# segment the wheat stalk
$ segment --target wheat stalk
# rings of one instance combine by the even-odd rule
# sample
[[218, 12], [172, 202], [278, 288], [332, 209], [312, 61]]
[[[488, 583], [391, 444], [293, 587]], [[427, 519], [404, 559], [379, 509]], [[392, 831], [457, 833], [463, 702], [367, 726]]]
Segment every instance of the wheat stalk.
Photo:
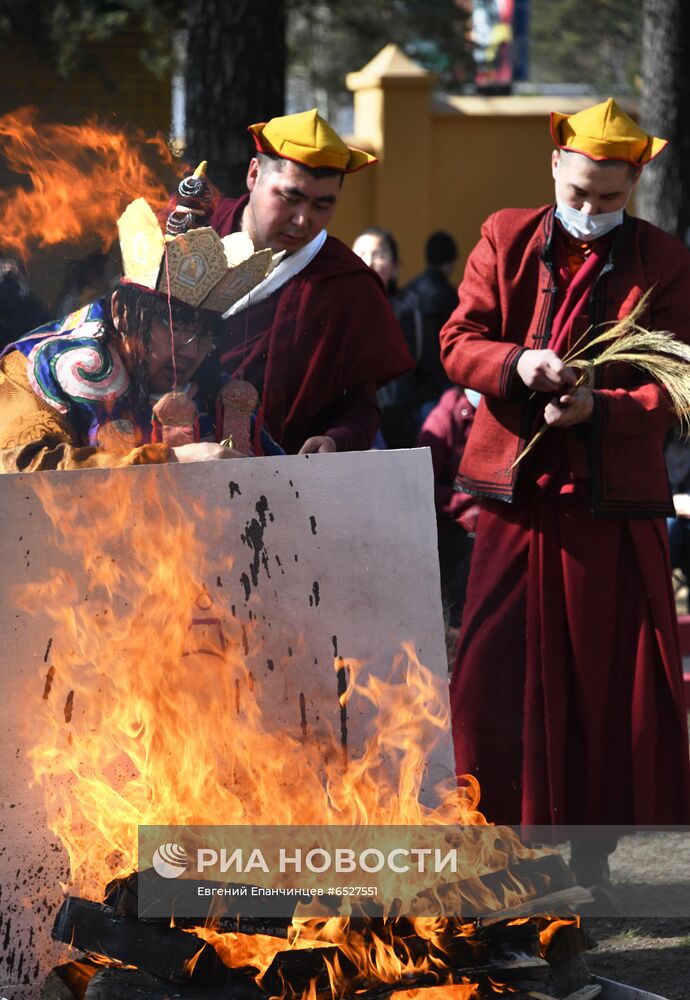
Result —
[[[679, 340], [672, 333], [665, 331], [650, 331], [640, 326], [637, 321], [645, 308], [650, 292], [647, 292], [629, 315], [618, 321], [591, 340], [586, 339], [592, 328], [588, 329], [562, 359], [564, 363], [580, 372], [576, 382], [569, 392], [582, 385], [592, 385], [594, 369], [615, 362], [628, 363], [660, 383], [668, 393], [672, 408], [680, 420], [682, 435], [690, 438], [690, 346]], [[533, 448], [549, 428], [545, 423], [520, 453], [511, 466], [511, 472]], [[599, 345], [603, 347], [602, 352], [592, 359], [583, 356]]]

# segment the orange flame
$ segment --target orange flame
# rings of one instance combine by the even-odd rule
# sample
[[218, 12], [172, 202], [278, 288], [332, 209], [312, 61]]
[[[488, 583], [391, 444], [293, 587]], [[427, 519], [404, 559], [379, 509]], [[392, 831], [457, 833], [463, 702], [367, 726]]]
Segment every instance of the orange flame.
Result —
[[202, 954], [204, 950], [204, 945], [202, 945], [198, 951], [189, 959], [184, 964], [184, 968], [185, 974], [191, 978]]
[[580, 926], [580, 918], [578, 916], [571, 919], [555, 919], [549, 922], [541, 929], [539, 933], [541, 953], [545, 955], [552, 941], [556, 934], [562, 927], [569, 926]]
[[[53, 523], [57, 539], [89, 582], [90, 598], [86, 602], [65, 566], [55, 569], [50, 581], [22, 589], [22, 604], [28, 608], [40, 606], [54, 622], [50, 687], [45, 687], [44, 711], [35, 714], [32, 760], [35, 777], [44, 787], [49, 825], [69, 851], [72, 885], [80, 894], [101, 900], [105, 883], [136, 868], [137, 826], [145, 824], [341, 824], [420, 825], [470, 824], [465, 877], [504, 866], [509, 858], [531, 855], [510, 831], [491, 827], [496, 836], [471, 838], [486, 823], [478, 809], [479, 789], [475, 780], [445, 788], [436, 808], [422, 804], [420, 792], [426, 754], [449, 724], [444, 684], [418, 661], [412, 645], [405, 645], [387, 680], [371, 675], [362, 680], [361, 664], [351, 663], [345, 698], [366, 699], [376, 712], [363, 752], [344, 761], [337, 733], [320, 732], [318, 741], [299, 727], [278, 732], [262, 708], [260, 684], [245, 662], [246, 642], [260, 642], [220, 607], [210, 608], [210, 556], [195, 525], [220, 514], [197, 505], [192, 519], [162, 469], [155, 476], [125, 473], [113, 473], [90, 492], [81, 484], [78, 504], [59, 503], [46, 476], [31, 481]], [[356, 968], [358, 980], [399, 984], [404, 978], [430, 972], [443, 984], [449, 975], [441, 942], [449, 920], [413, 918], [415, 931], [427, 945], [414, 954], [391, 930], [354, 932], [346, 918], [295, 918], [287, 940], [195, 929], [199, 937], [211, 943], [229, 966], [251, 965], [263, 974], [278, 950], [335, 945]], [[338, 963], [326, 962], [334, 995], [341, 995], [344, 974]], [[199, 643], [189, 622], [201, 613], [207, 626]], [[470, 1000], [474, 985], [448, 987], [459, 1000]], [[213, 577], [231, 567], [213, 553]], [[452, 927], [455, 935], [469, 934], [471, 927]]]
[[65, 242], [77, 242], [86, 235], [98, 238], [106, 251], [116, 236], [115, 222], [129, 201], [143, 196], [156, 211], [167, 204], [168, 190], [160, 175], [170, 178], [180, 173], [162, 136], [147, 137], [139, 131], [132, 137], [91, 121], [81, 125], [40, 124], [35, 108], [25, 107], [0, 118], [0, 148], [10, 169], [29, 178], [30, 187], [17, 187], [0, 195], [0, 245], [5, 252], [15, 253], [26, 261], [32, 247], [45, 247]]

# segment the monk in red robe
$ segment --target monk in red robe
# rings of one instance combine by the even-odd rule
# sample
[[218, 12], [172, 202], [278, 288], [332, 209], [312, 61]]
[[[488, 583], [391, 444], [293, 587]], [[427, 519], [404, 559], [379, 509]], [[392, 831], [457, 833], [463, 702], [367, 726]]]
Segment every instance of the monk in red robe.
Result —
[[221, 237], [240, 230], [248, 234], [257, 250], [285, 251], [286, 256], [261, 286], [229, 309], [218, 350], [224, 370], [255, 385], [261, 399], [257, 420], [286, 451], [305, 453], [367, 449], [371, 446], [380, 422], [375, 390], [414, 365], [379, 278], [340, 241], [327, 235], [326, 229], [340, 196], [344, 175], [377, 162], [369, 153], [347, 146], [315, 109], [250, 126], [258, 150], [247, 173], [248, 194], [238, 199], [221, 198], [215, 202], [209, 220]]
[[[651, 290], [643, 327], [670, 331], [690, 342], [690, 254], [679, 241], [624, 211], [643, 165], [663, 150], [665, 142], [643, 132], [612, 99], [574, 115], [552, 115], [556, 206], [499, 211], [488, 219], [468, 261], [457, 308], [441, 333], [442, 355], [450, 378], [483, 394], [459, 472], [460, 488], [483, 498], [460, 641], [450, 688], [457, 772], [475, 774], [482, 788], [482, 807], [489, 820], [530, 825], [679, 824], [690, 822], [688, 742], [665, 519], [673, 510], [663, 458], [663, 438], [676, 419], [664, 388], [628, 365], [601, 366], [594, 389], [574, 387], [575, 373], [560, 358], [587, 331], [625, 316]], [[603, 880], [608, 847], [602, 838], [599, 861], [577, 875], [584, 884]], [[514, 461], [532, 435], [545, 421], [549, 428], [532, 453], [514, 468]]]

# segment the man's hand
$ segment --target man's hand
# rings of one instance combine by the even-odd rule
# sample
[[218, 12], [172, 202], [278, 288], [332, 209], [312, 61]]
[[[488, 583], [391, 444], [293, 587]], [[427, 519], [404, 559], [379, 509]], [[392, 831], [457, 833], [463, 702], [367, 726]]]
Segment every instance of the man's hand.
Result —
[[549, 392], [571, 386], [575, 384], [577, 377], [572, 368], [567, 367], [555, 352], [549, 349], [543, 350], [527, 350], [523, 352], [517, 363], [517, 372], [525, 386], [536, 391]]
[[544, 413], [544, 419], [546, 424], [552, 427], [566, 427], [588, 422], [592, 418], [593, 408], [593, 398], [591, 389], [580, 386], [571, 393], [551, 401], [546, 407]]
[[306, 439], [298, 454], [332, 453], [337, 451], [336, 443], [330, 436], [314, 436]]
[[170, 460], [183, 463], [209, 461], [207, 460], [238, 458], [245, 457], [242, 453], [233, 448], [229, 448], [214, 442], [199, 442], [177, 446], [172, 449], [173, 456]]

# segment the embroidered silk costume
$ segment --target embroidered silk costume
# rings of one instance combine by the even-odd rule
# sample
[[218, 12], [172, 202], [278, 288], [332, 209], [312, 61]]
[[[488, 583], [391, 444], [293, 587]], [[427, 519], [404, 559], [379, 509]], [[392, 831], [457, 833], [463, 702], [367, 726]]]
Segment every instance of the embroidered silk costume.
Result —
[[163, 462], [169, 458], [168, 445], [150, 443], [151, 412], [136, 407], [131, 398], [129, 376], [117, 351], [103, 340], [104, 303], [100, 301], [84, 307], [55, 323], [45, 325], [7, 348], [0, 362], [0, 464], [4, 471], [28, 471]]

